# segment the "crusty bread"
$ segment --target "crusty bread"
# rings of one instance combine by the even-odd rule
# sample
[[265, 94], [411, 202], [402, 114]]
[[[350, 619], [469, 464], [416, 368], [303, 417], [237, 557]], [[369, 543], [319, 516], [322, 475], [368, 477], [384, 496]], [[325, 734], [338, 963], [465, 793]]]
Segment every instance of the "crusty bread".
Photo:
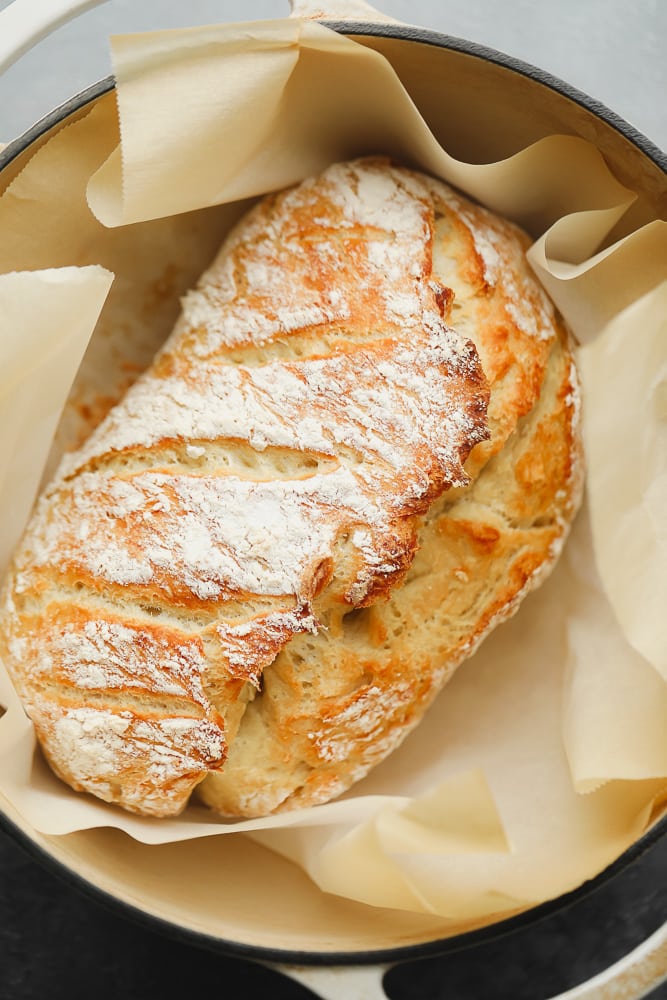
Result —
[[552, 567], [579, 501], [582, 481], [577, 377], [566, 332], [525, 261], [526, 236], [439, 182], [377, 158], [332, 166], [322, 176], [262, 200], [230, 235], [216, 260], [186, 300], [178, 326], [158, 357], [78, 452], [67, 455], [40, 501], [12, 566], [2, 600], [0, 655], [11, 673], [51, 766], [69, 784], [142, 814], [178, 814], [196, 788], [198, 797], [224, 816], [255, 816], [325, 801], [343, 792], [401, 742], [458, 665]]

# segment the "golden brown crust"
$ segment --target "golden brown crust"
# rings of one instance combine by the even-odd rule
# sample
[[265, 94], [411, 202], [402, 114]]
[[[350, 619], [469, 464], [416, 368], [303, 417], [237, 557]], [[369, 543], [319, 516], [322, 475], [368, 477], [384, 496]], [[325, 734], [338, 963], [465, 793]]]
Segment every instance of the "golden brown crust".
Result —
[[228, 815], [253, 815], [327, 800], [363, 775], [405, 737], [455, 667], [551, 566], [578, 501], [580, 478], [577, 382], [566, 335], [524, 261], [524, 235], [437, 182], [379, 159], [335, 165], [320, 177], [262, 201], [230, 236], [216, 261], [187, 300], [176, 331], [154, 363], [78, 452], [66, 458], [30, 524], [5, 591], [0, 647], [54, 769], [73, 785], [138, 812], [167, 816], [182, 809], [196, 785], [204, 801]]

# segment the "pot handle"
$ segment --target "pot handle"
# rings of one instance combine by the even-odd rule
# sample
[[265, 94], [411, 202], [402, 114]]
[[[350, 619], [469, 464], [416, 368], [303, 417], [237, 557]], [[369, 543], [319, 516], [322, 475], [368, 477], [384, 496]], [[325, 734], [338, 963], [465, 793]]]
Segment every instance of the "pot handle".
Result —
[[550, 998], [550, 1000], [622, 1000], [640, 1000], [667, 980], [667, 922], [630, 953], [598, 975], [566, 992]]
[[[24, 54], [53, 31], [79, 15], [104, 3], [109, 0], [14, 0], [0, 12], [0, 74], [7, 69]], [[363, 0], [323, 0], [322, 4], [314, 0], [289, 0], [291, 16], [318, 19], [401, 23], [377, 10]]]
[[286, 964], [274, 964], [269, 967], [306, 987], [320, 1000], [388, 1000], [388, 996], [383, 987], [384, 974], [392, 967], [388, 965], [356, 966], [305, 966]]
[[[627, 955], [601, 973], [565, 992], [553, 996], [548, 1000], [621, 1000], [640, 1000], [667, 980], [667, 922]], [[271, 967], [310, 989], [321, 1000], [388, 1000], [383, 985], [384, 976], [392, 965], [333, 967], [313, 967], [279, 964]]]
[[105, 0], [15, 0], [0, 12], [0, 74], [7, 69], [36, 44], [62, 25], [88, 10], [101, 5]]

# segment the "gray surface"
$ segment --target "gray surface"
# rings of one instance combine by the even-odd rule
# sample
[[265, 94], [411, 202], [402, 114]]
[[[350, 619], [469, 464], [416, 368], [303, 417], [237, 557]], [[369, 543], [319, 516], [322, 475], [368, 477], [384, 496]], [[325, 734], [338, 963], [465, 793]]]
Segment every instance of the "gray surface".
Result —
[[[375, 6], [394, 18], [475, 41], [538, 66], [606, 104], [664, 150], [667, 146], [667, 2], [660, 0], [511, 0], [382, 0]], [[0, 80], [0, 140], [9, 141], [63, 100], [110, 72], [107, 38], [110, 33], [194, 24], [284, 16], [288, 10], [287, 0], [179, 0], [112, 0], [61, 29], [26, 56]], [[0, 0], [0, 10], [9, 4]]]

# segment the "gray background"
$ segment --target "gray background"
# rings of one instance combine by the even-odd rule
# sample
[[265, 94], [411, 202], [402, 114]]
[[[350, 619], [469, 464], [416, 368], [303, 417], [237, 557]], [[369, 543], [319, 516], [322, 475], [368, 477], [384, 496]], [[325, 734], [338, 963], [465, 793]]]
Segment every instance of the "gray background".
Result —
[[[667, 148], [667, 0], [431, 0], [380, 0], [375, 6], [394, 18], [481, 43], [535, 65], [564, 80], [610, 107], [663, 150]], [[0, 141], [9, 141], [59, 103], [110, 72], [107, 38], [110, 33], [216, 22], [284, 16], [289, 10], [286, 0], [122, 0], [112, 0], [62, 28], [27, 55], [0, 80]], [[9, 5], [6, 0], [0, 0], [0, 9]]]

